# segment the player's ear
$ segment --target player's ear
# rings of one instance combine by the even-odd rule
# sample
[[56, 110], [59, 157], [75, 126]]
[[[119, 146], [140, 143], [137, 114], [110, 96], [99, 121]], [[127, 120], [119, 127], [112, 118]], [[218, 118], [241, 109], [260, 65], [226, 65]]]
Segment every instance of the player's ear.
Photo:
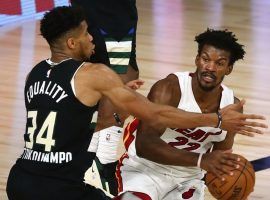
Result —
[[68, 38], [66, 41], [67, 45], [70, 49], [74, 49], [76, 45], [76, 42], [74, 38], [72, 37]]
[[199, 58], [199, 56], [198, 53], [195, 59], [195, 65], [198, 66]]
[[226, 75], [228, 75], [232, 72], [233, 68], [233, 65], [229, 65], [227, 68], [226, 73]]

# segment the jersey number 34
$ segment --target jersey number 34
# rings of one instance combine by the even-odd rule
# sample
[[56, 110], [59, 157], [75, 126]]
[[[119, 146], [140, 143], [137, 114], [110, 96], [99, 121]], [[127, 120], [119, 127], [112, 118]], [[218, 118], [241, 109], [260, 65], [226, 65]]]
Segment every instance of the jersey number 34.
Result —
[[57, 113], [52, 111], [49, 113], [42, 125], [35, 139], [34, 138], [34, 134], [37, 127], [37, 111], [28, 111], [27, 116], [27, 118], [31, 118], [32, 122], [32, 126], [27, 128], [27, 133], [29, 136], [29, 140], [31, 141], [26, 141], [26, 144], [25, 144], [27, 148], [32, 149], [34, 144], [34, 142], [38, 144], [42, 144], [45, 145], [45, 151], [50, 152], [53, 145], [54, 147], [55, 143], [55, 140], [53, 139], [53, 135], [55, 123], [56, 115]]

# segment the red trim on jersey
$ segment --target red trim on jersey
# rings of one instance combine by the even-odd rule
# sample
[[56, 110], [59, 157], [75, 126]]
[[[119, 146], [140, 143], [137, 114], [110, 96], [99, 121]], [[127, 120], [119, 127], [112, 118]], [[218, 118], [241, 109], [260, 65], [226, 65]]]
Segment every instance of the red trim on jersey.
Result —
[[119, 160], [118, 165], [117, 165], [115, 174], [118, 184], [118, 193], [122, 192], [123, 190], [123, 186], [121, 174], [121, 170], [120, 169], [122, 165], [123, 167], [123, 160], [126, 158], [128, 158], [128, 154], [126, 153], [125, 152]]
[[132, 122], [128, 123], [128, 125], [126, 127], [124, 131], [124, 138], [123, 136], [124, 140], [124, 145], [127, 151], [130, 144], [131, 144], [135, 137], [133, 134], [137, 129], [139, 122], [139, 121], [136, 117]]
[[22, 13], [21, 4], [20, 0], [12, 0], [12, 2], [11, 4], [11, 0], [1, 0], [0, 3], [0, 14], [15, 15], [21, 15]]
[[35, 0], [36, 10], [36, 12], [41, 12], [49, 10], [53, 8], [54, 8], [54, 0], [45, 0], [47, 1], [41, 0]]

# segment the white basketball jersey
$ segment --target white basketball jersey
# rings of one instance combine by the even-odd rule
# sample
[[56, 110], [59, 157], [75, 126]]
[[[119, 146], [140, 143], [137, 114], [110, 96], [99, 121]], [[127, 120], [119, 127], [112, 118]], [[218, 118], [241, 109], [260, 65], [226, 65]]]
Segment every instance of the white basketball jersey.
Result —
[[[198, 127], [194, 129], [189, 129], [167, 128], [161, 138], [163, 140], [170, 145], [176, 148], [199, 153], [204, 153], [208, 151], [212, 146], [214, 142], [219, 142], [225, 139], [226, 135], [226, 131], [222, 131], [221, 129], [210, 127]], [[130, 165], [137, 168], [142, 168], [147, 166], [153, 169], [162, 173], [173, 175], [178, 177], [187, 178], [193, 176], [203, 175], [201, 169], [197, 167], [184, 167], [180, 166], [164, 165], [160, 164], [141, 158], [136, 155], [135, 141], [134, 136], [136, 137], [136, 127], [139, 120], [135, 120], [129, 123], [125, 129], [125, 142], [129, 159], [123, 161], [124, 164]], [[191, 112], [202, 113], [200, 108], [195, 99], [192, 89], [192, 78], [189, 72], [178, 72], [174, 74], [178, 77], [181, 93], [181, 98], [178, 107], [180, 109]], [[233, 91], [226, 87], [227, 86], [222, 85], [222, 95], [220, 103], [220, 109], [230, 104], [234, 103], [234, 96]]]

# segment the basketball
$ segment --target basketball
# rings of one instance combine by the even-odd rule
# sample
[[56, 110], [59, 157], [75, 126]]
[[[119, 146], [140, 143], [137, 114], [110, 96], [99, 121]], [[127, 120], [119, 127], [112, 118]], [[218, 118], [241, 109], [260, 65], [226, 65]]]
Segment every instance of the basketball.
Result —
[[207, 186], [209, 191], [216, 199], [223, 200], [245, 200], [248, 196], [253, 190], [255, 183], [255, 173], [252, 164], [242, 156], [239, 155], [240, 159], [241, 159], [239, 163], [240, 167], [238, 169], [232, 168], [232, 172], [235, 174], [232, 176], [225, 174], [223, 176], [226, 180], [222, 181], [211, 173], [207, 173], [205, 177], [205, 182]]

